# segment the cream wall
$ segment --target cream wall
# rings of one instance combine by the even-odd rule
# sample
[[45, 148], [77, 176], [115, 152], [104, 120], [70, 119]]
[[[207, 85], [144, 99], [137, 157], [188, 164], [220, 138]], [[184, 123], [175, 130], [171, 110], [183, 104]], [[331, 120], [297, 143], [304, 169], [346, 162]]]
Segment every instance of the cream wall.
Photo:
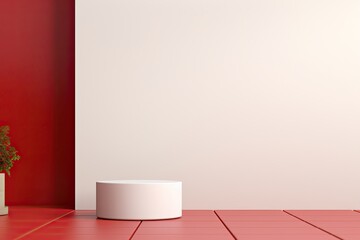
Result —
[[360, 65], [360, 1], [320, 0], [150, 0], [76, 0], [76, 209], [95, 209], [95, 181], [100, 180], [123, 179], [174, 179], [183, 181], [184, 209], [360, 209], [360, 203]]

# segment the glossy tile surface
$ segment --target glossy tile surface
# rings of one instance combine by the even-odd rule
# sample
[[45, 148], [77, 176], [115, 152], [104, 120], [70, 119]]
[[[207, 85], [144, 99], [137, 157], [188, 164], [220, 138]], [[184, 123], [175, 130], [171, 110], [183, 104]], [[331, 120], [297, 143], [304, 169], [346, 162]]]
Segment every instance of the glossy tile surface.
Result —
[[230, 240], [234, 239], [227, 229], [214, 212], [209, 210], [198, 210], [188, 211], [184, 210], [182, 218], [170, 220], [150, 221], [143, 221], [140, 225], [133, 238], [135, 240], [175, 239], [173, 240], [182, 239], [196, 239], [225, 240], [229, 239]]
[[310, 223], [342, 239], [351, 240], [360, 240], [360, 213], [356, 211], [315, 211], [307, 210], [309, 211], [292, 210], [294, 211], [289, 210], [285, 212], [292, 214], [302, 220]]
[[95, 211], [75, 211], [57, 220], [52, 222], [40, 229], [24, 237], [23, 239], [91, 239], [129, 239], [134, 233], [141, 221], [125, 221], [111, 220], [97, 219]]
[[65, 215], [73, 211], [74, 210], [66, 209], [49, 208], [41, 207], [9, 207], [9, 214], [7, 215], [0, 216], [0, 239], [14, 239], [23, 235], [55, 219]]
[[360, 239], [360, 212], [349, 210], [326, 211], [314, 210], [310, 211], [288, 210], [283, 211], [279, 210], [187, 210], [183, 211], [183, 217], [178, 219], [153, 221], [124, 221], [97, 219], [95, 211], [77, 211], [65, 209], [28, 207], [11, 207], [8, 216], [0, 216], [0, 239], [57, 240], [93, 240], [97, 239], [104, 240], [120, 239], [149, 240], [229, 240], [237, 239], [258, 240], [301, 240], [305, 239], [314, 240], [329, 240], [333, 239], [354, 240]]
[[220, 218], [229, 229], [236, 239], [247, 239], [251, 240], [268, 239], [290, 239], [294, 240], [301, 239], [331, 240], [337, 238], [288, 214], [282, 211], [249, 211], [233, 210], [235, 211], [227, 210], [220, 210], [216, 212]]

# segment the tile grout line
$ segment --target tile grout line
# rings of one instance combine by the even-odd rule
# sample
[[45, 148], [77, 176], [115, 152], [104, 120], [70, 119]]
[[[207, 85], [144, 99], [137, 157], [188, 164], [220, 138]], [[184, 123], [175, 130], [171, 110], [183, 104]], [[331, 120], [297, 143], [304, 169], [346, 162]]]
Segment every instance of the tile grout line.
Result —
[[141, 224], [143, 221], [140, 221], [138, 225], [132, 234], [129, 239], [130, 240], [135, 236], [135, 234], [139, 228]]
[[66, 215], [70, 215], [69, 214], [74, 212], [76, 210], [72, 210], [69, 212], [64, 214], [41, 225], [23, 234], [16, 238], [14, 239], [17, 240], [23, 238], [28, 235], [48, 225], [49, 224], [58, 220], [61, 218], [65, 217]]
[[233, 233], [231, 231], [226, 225], [222, 219], [220, 217], [215, 210], [213, 211], [218, 218], [221, 222], [223, 225], [228, 231], [235, 240], [237, 240], [237, 239]]
[[344, 240], [344, 239], [328, 231], [313, 224], [293, 214], [292, 214], [289, 212], [285, 210], [282, 211], [289, 215], [293, 217], [310, 225], [330, 235], [338, 239], [343, 240]]

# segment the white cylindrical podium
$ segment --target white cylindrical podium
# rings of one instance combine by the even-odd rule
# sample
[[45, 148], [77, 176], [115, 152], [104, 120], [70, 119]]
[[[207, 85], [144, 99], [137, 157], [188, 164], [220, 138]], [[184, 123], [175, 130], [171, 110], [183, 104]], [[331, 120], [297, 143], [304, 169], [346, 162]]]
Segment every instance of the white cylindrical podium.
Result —
[[8, 208], [9, 207], [5, 206], [5, 175], [4, 173], [0, 173], [0, 215], [7, 215], [8, 213]]
[[156, 180], [114, 180], [112, 181], [100, 181], [96, 182], [96, 213], [98, 218], [129, 220], [152, 220], [178, 218], [182, 215], [182, 181]]

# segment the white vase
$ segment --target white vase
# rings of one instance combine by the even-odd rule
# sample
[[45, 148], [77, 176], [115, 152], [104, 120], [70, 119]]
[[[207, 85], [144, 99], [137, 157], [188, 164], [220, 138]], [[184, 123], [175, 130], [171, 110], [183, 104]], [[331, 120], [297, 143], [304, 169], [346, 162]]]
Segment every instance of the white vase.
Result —
[[0, 173], [0, 215], [7, 215], [8, 213], [8, 207], [5, 206], [5, 175], [4, 173]]

